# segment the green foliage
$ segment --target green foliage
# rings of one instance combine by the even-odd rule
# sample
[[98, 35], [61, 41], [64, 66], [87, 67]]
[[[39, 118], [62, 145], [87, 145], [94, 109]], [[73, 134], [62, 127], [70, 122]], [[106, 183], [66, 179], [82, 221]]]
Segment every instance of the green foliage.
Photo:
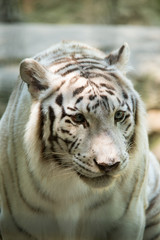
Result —
[[[153, 25], [151, 24], [160, 25], [160, 0], [152, 0], [154, 1], [146, 0], [132, 1], [124, 0], [62, 0], [33, 0], [35, 1], [27, 0], [21, 0], [21, 7], [23, 14], [25, 20], [31, 22], [40, 22], [64, 24], [76, 23], [89, 24], [132, 24]], [[26, 9], [30, 9], [29, 11]]]

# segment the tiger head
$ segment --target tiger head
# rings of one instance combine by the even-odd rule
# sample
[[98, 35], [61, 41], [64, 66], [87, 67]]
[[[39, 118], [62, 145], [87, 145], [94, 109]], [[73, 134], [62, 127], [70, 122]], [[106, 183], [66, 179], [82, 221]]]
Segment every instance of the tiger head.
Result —
[[126, 77], [126, 68], [129, 56], [129, 48], [126, 43], [119, 49], [106, 56], [105, 54], [91, 47], [77, 43], [63, 43], [57, 49], [50, 52], [49, 57], [38, 56], [33, 59], [26, 59], [21, 63], [20, 70], [20, 74], [23, 81], [27, 83], [31, 98], [31, 113], [26, 127], [25, 144], [30, 161], [29, 163], [34, 172], [41, 168], [46, 169], [44, 174], [48, 171], [54, 175], [55, 170], [63, 173], [67, 169], [74, 175], [88, 185], [94, 187], [103, 187], [110, 184], [121, 176], [128, 168], [129, 164], [133, 164], [132, 158], [137, 150], [140, 137], [140, 112], [143, 108], [140, 100], [130, 81]]

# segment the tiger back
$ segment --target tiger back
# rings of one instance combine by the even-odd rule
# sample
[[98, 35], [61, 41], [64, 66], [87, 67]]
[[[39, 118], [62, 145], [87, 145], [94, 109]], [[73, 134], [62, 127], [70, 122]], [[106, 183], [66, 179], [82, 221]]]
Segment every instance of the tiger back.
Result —
[[145, 125], [145, 111], [141, 99], [126, 75], [129, 56], [129, 48], [126, 43], [119, 49], [107, 55], [99, 50], [78, 42], [63, 42], [29, 59], [25, 59], [20, 66], [20, 75], [0, 124], [0, 228], [2, 239], [18, 239], [56, 240], [115, 240], [119, 239], [142, 240], [160, 239], [160, 167], [158, 162], [149, 150], [147, 133]]

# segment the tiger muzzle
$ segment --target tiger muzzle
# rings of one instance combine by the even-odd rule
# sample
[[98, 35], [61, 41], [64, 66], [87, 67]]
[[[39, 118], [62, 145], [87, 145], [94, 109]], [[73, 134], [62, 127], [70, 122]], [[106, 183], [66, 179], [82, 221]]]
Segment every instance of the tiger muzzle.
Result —
[[106, 173], [111, 171], [117, 169], [120, 164], [120, 161], [115, 161], [113, 160], [108, 162], [110, 163], [102, 162], [98, 162], [98, 161], [95, 157], [94, 161], [96, 165], [100, 170], [101, 171], [106, 172]]

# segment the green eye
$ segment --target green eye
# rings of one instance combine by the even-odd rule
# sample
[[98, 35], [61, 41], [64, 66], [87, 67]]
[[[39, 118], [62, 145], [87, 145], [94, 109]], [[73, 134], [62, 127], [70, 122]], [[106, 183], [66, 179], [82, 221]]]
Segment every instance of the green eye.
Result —
[[75, 123], [79, 123], [80, 124], [85, 122], [85, 116], [84, 118], [83, 114], [77, 114], [73, 116], [72, 115], [72, 119]]
[[125, 117], [125, 112], [120, 110], [116, 112], [114, 118], [116, 122], [118, 122], [122, 121]]

